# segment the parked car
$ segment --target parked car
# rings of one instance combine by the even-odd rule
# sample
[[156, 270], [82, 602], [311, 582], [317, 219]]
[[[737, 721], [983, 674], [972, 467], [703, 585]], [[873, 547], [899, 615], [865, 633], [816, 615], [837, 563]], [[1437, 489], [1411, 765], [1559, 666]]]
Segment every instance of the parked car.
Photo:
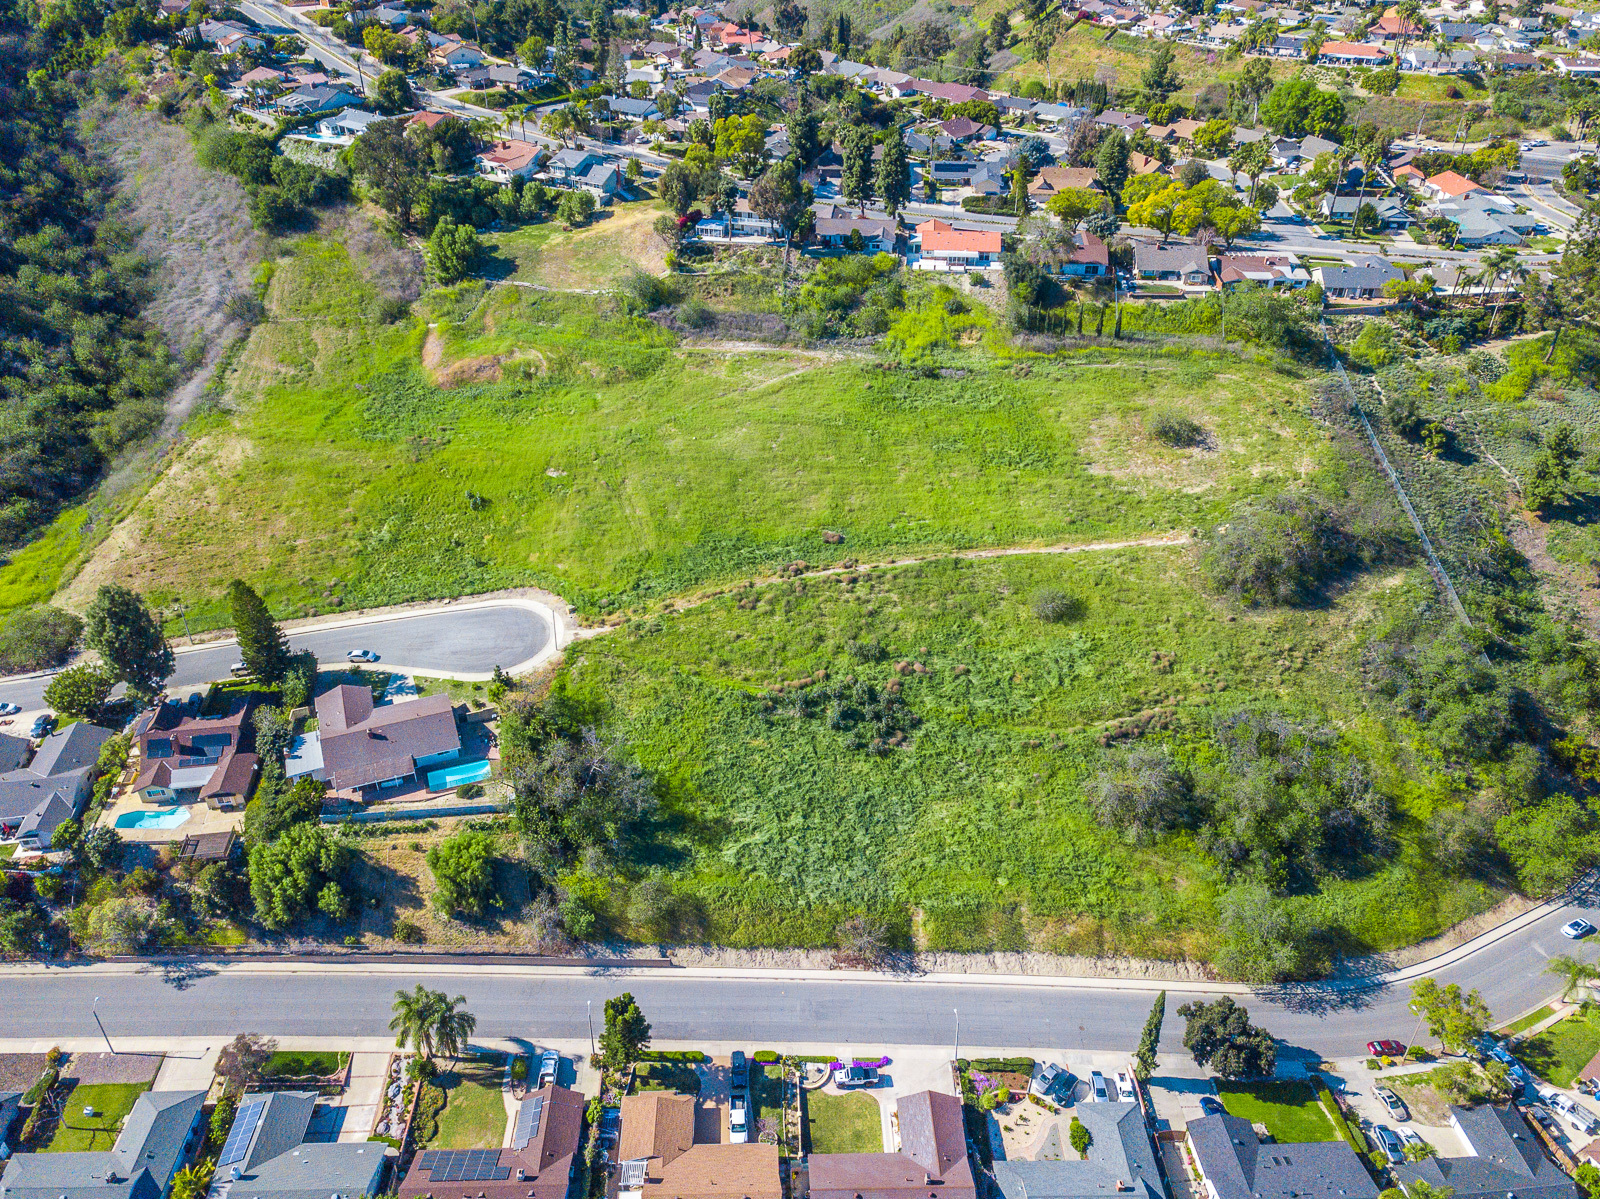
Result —
[[230, 668], [230, 675], [234, 677], [241, 677], [249, 675], [251, 671], [245, 662], [241, 660], [234, 662]]
[[1576, 918], [1563, 925], [1562, 930], [1563, 935], [1570, 939], [1580, 939], [1596, 933], [1596, 926], [1585, 919]]
[[556, 1083], [558, 1078], [560, 1059], [559, 1053], [552, 1049], [542, 1053], [538, 1083], [539, 1088]]
[[0, 716], [13, 716], [18, 714], [22, 711], [21, 706], [13, 703], [0, 703]]
[[1410, 1146], [1426, 1144], [1425, 1140], [1414, 1129], [1399, 1129], [1398, 1134], [1401, 1141], [1403, 1151]]
[[1042, 1097], [1046, 1096], [1056, 1087], [1061, 1084], [1063, 1077], [1070, 1077], [1062, 1066], [1054, 1064], [1045, 1064], [1039, 1074], [1030, 1085], [1030, 1093]]
[[1484, 1035], [1477, 1042], [1479, 1049], [1487, 1056], [1508, 1066], [1517, 1066], [1517, 1060], [1501, 1043], [1492, 1036]]
[[833, 1078], [840, 1088], [869, 1088], [878, 1085], [879, 1073], [877, 1068], [853, 1065], [836, 1071]]
[[30, 738], [39, 739], [49, 735], [54, 729], [57, 723], [54, 715], [46, 713], [36, 718], [31, 727]]
[[1600, 1125], [1600, 1121], [1590, 1109], [1564, 1094], [1556, 1093], [1549, 1100], [1549, 1106], [1561, 1115], [1578, 1131], [1585, 1134], [1592, 1134]]
[[1365, 1130], [1369, 1142], [1375, 1150], [1384, 1154], [1391, 1163], [1399, 1163], [1404, 1161], [1404, 1154], [1401, 1142], [1395, 1132], [1384, 1125], [1373, 1125]]
[[748, 1088], [749, 1080], [748, 1062], [743, 1050], [734, 1050], [731, 1055], [731, 1087], [736, 1088]]
[[736, 1091], [730, 1096], [729, 1117], [730, 1143], [743, 1144], [748, 1142], [748, 1095], [741, 1091]]
[[376, 663], [380, 656], [373, 651], [365, 649], [354, 649], [347, 652], [347, 660], [351, 662], [359, 662]]
[[1391, 1118], [1401, 1122], [1409, 1120], [1409, 1112], [1404, 1102], [1397, 1094], [1387, 1087], [1380, 1087], [1375, 1090], [1376, 1095], [1383, 1104]]
[[1091, 1102], [1106, 1102], [1110, 1100], [1107, 1083], [1103, 1074], [1097, 1070], [1091, 1072]]
[[1116, 1076], [1117, 1095], [1118, 1101], [1131, 1102], [1136, 1101], [1137, 1095], [1131, 1075], [1124, 1071], [1119, 1071]]
[[1404, 1056], [1407, 1050], [1407, 1045], [1393, 1040], [1380, 1040], [1367, 1043], [1367, 1050], [1369, 1054], [1375, 1057], [1387, 1056], [1396, 1058]]
[[1225, 1114], [1226, 1109], [1217, 1097], [1207, 1095], [1200, 1098], [1200, 1104], [1202, 1111], [1205, 1115], [1220, 1115]]

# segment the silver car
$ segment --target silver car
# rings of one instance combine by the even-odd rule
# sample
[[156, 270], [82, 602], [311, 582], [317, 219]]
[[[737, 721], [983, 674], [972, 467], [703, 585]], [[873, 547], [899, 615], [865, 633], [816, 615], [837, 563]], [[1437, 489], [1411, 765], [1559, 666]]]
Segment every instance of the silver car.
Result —
[[1405, 1160], [1401, 1141], [1394, 1131], [1383, 1125], [1374, 1125], [1366, 1130], [1367, 1136], [1374, 1149], [1384, 1154], [1391, 1163], [1399, 1163]]

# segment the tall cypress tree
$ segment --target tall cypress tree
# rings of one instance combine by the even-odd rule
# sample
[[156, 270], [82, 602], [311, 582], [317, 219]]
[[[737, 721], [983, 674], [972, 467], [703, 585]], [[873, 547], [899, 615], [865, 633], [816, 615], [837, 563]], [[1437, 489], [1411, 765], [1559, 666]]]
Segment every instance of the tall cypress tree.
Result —
[[275, 683], [284, 679], [290, 661], [290, 652], [287, 639], [257, 593], [242, 580], [234, 579], [230, 585], [228, 593], [232, 618], [244, 663], [254, 677], [264, 682]]
[[872, 197], [873, 175], [872, 150], [873, 141], [870, 134], [862, 127], [850, 127], [843, 132], [843, 163], [840, 193], [847, 202], [856, 204], [863, 214], [866, 202]]
[[1156, 1065], [1160, 1036], [1165, 1013], [1166, 995], [1164, 990], [1158, 994], [1143, 1030], [1136, 1058], [1136, 1072], [1141, 1079], [1151, 1078]]
[[908, 157], [900, 125], [891, 125], [877, 169], [876, 188], [891, 218], [895, 217], [910, 197], [910, 178]]

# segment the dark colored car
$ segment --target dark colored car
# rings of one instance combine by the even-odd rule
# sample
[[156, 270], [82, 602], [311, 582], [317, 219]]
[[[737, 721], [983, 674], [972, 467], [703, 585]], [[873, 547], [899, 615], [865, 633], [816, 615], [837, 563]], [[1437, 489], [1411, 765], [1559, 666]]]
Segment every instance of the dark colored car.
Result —
[[37, 740], [50, 734], [56, 726], [56, 718], [52, 715], [47, 713], [40, 716], [34, 721], [30, 731], [30, 737]]
[[1367, 1049], [1369, 1054], [1376, 1057], [1388, 1056], [1397, 1058], [1403, 1056], [1407, 1050], [1407, 1045], [1391, 1040], [1381, 1040], [1367, 1043]]
[[735, 1088], [743, 1088], [748, 1086], [749, 1079], [747, 1058], [743, 1051], [734, 1050], [731, 1055], [731, 1085]]
[[1212, 1096], [1202, 1096], [1199, 1101], [1203, 1113], [1207, 1115], [1218, 1115], [1225, 1114], [1225, 1109], [1220, 1100]]

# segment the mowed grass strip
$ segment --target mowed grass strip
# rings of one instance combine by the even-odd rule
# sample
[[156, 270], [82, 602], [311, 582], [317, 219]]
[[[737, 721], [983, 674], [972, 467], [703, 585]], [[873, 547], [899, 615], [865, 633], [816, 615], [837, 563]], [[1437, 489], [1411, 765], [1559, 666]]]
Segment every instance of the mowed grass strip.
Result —
[[1297, 1080], [1273, 1080], [1250, 1082], [1218, 1080], [1216, 1084], [1219, 1097], [1227, 1111], [1234, 1116], [1264, 1125], [1275, 1140], [1281, 1143], [1324, 1141], [1340, 1139], [1308, 1082]]
[[1570, 1087], [1584, 1067], [1600, 1052], [1600, 1013], [1584, 1013], [1580, 1011], [1519, 1044], [1516, 1050], [1517, 1057], [1538, 1075], [1557, 1087]]
[[[151, 1083], [140, 1083], [75, 1085], [63, 1101], [62, 1117], [52, 1138], [43, 1152], [76, 1152], [105, 1151], [111, 1149], [123, 1124], [139, 1096], [150, 1089]], [[86, 1115], [86, 1109], [92, 1110], [95, 1115]]]
[[806, 1092], [806, 1139], [809, 1152], [822, 1154], [837, 1153], [878, 1153], [884, 1150], [880, 1106], [872, 1096], [862, 1093], [836, 1095], [818, 1091]]

